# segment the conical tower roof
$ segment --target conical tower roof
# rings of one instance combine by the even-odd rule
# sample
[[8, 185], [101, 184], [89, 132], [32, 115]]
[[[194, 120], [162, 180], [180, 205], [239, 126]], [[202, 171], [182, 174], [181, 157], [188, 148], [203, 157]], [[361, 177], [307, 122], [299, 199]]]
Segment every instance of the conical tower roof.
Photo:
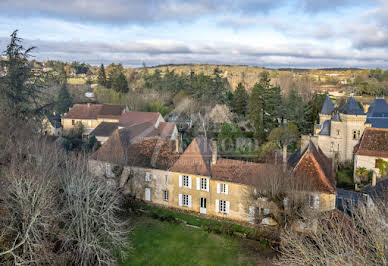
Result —
[[357, 103], [353, 96], [349, 97], [351, 98], [348, 98], [347, 102], [339, 108], [339, 112], [344, 114], [355, 115], [365, 115], [365, 114], [361, 109]]
[[320, 113], [321, 114], [330, 115], [334, 110], [334, 106], [329, 96], [327, 94], [321, 110]]

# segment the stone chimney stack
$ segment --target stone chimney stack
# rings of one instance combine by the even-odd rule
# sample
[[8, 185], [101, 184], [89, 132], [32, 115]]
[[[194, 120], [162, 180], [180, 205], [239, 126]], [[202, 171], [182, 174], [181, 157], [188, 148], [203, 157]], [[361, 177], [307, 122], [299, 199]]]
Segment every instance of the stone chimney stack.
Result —
[[376, 186], [376, 174], [377, 173], [373, 172], [372, 181], [372, 185], [371, 183], [372, 187]]
[[217, 149], [217, 142], [218, 141], [214, 140], [212, 142], [212, 165], [215, 165], [217, 161], [218, 152]]

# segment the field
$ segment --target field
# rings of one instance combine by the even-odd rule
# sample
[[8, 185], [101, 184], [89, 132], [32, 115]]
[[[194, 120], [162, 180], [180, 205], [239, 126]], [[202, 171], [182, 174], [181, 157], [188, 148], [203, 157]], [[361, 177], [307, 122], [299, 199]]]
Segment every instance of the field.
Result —
[[136, 223], [135, 227], [131, 234], [131, 243], [132, 247], [126, 250], [128, 257], [119, 263], [122, 265], [270, 265], [271, 258], [273, 255], [273, 251], [256, 241], [236, 238], [226, 235], [209, 233], [200, 228], [189, 226], [182, 223], [177, 224], [175, 223], [164, 222], [148, 217], [142, 217]]
[[83, 78], [68, 78], [67, 81], [69, 84], [76, 85], [81, 85], [86, 83], [86, 80]]

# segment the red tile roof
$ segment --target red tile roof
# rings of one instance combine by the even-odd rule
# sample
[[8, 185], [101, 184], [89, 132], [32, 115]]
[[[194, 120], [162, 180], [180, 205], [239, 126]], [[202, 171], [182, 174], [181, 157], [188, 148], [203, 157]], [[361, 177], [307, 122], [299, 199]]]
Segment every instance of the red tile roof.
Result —
[[210, 146], [204, 137], [196, 137], [191, 143], [180, 157], [172, 167], [171, 171], [180, 173], [195, 174], [193, 175], [211, 176], [211, 171], [210, 167], [211, 163], [211, 156], [212, 154]]
[[160, 122], [158, 128], [159, 133], [162, 138], [171, 138], [171, 137], [174, 132], [175, 127], [176, 129], [176, 124], [172, 122]]
[[132, 112], [124, 112], [121, 116], [121, 117], [119, 121], [119, 126], [123, 127], [127, 127], [132, 126], [132, 125], [146, 122], [150, 122], [155, 126], [158, 119], [160, 115], [160, 113], [156, 112], [134, 112], [130, 111]]
[[75, 104], [63, 118], [72, 119], [97, 119], [100, 112], [103, 106], [102, 104]]
[[64, 118], [71, 119], [89, 119], [106, 118], [119, 119], [125, 107], [118, 105], [95, 104], [75, 104], [64, 117]]
[[388, 129], [376, 128], [367, 128], [364, 132], [359, 145], [358, 149], [356, 153], [358, 155], [362, 155], [388, 158]]

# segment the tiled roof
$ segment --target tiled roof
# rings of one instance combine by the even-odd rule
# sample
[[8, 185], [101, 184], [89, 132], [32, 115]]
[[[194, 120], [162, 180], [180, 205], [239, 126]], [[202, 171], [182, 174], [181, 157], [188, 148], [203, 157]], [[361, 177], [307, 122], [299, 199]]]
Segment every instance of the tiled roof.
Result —
[[178, 158], [179, 154], [175, 152], [175, 142], [161, 139], [157, 137], [142, 139], [138, 139], [135, 141], [130, 143], [123, 138], [119, 133], [120, 131], [115, 133], [91, 156], [92, 159], [130, 166], [133, 166], [147, 168], [153, 168], [167, 170], [171, 167]]
[[99, 118], [108, 118], [119, 119], [124, 110], [124, 106], [118, 105], [110, 105], [104, 104], [101, 109], [98, 115]]
[[64, 118], [71, 119], [89, 119], [106, 118], [119, 119], [125, 107], [118, 105], [96, 104], [75, 104], [64, 117]]
[[92, 136], [96, 136], [107, 137], [111, 136], [114, 131], [118, 128], [118, 123], [105, 122], [101, 122], [90, 134]]
[[376, 128], [366, 128], [362, 137], [360, 143], [359, 147], [356, 153], [358, 155], [362, 155], [380, 157], [388, 158], [388, 129]]
[[327, 158], [319, 148], [316, 148], [314, 144], [311, 141], [308, 146], [301, 153], [300, 149], [290, 156], [289, 161], [290, 166], [294, 168], [294, 173], [298, 178], [302, 179], [306, 190], [320, 191], [326, 193], [334, 193], [335, 191], [336, 183], [333, 169], [331, 167], [331, 159]]
[[325, 136], [330, 136], [331, 124], [331, 120], [325, 120], [322, 126], [322, 127], [321, 131], [317, 134]]
[[97, 119], [100, 112], [103, 106], [102, 104], [75, 104], [63, 118], [72, 119]]
[[176, 124], [172, 122], [160, 122], [158, 127], [158, 131], [161, 137], [164, 138], [170, 138], [174, 132], [175, 127], [176, 129]]
[[123, 143], [127, 143], [129, 144], [141, 139], [153, 137], [157, 137], [159, 136], [159, 132], [154, 127], [152, 123], [150, 122], [143, 122], [145, 123], [138, 124], [125, 128], [120, 129], [119, 132], [120, 138]]
[[357, 103], [353, 96], [352, 96], [350, 97], [349, 97], [345, 104], [344, 104], [339, 108], [339, 112], [343, 114], [356, 115], [365, 115], [365, 114], [361, 109]]
[[334, 110], [334, 106], [329, 96], [327, 95], [326, 94], [325, 100], [322, 106], [320, 113], [323, 114], [330, 115]]
[[247, 162], [238, 160], [222, 159], [218, 159], [216, 164], [212, 165], [211, 169], [212, 175], [212, 179], [217, 180], [248, 185], [253, 185], [257, 184], [257, 179], [269, 174], [276, 166], [275, 165], [258, 163]]
[[119, 126], [124, 127], [132, 126], [132, 125], [146, 122], [150, 122], [155, 126], [158, 119], [160, 115], [160, 113], [156, 112], [127, 112], [127, 111], [122, 114], [119, 122]]
[[196, 137], [191, 143], [180, 157], [172, 167], [171, 171], [180, 173], [184, 173], [198, 175], [207, 176], [211, 176], [211, 161], [212, 151], [210, 146], [207, 141], [204, 137]]

